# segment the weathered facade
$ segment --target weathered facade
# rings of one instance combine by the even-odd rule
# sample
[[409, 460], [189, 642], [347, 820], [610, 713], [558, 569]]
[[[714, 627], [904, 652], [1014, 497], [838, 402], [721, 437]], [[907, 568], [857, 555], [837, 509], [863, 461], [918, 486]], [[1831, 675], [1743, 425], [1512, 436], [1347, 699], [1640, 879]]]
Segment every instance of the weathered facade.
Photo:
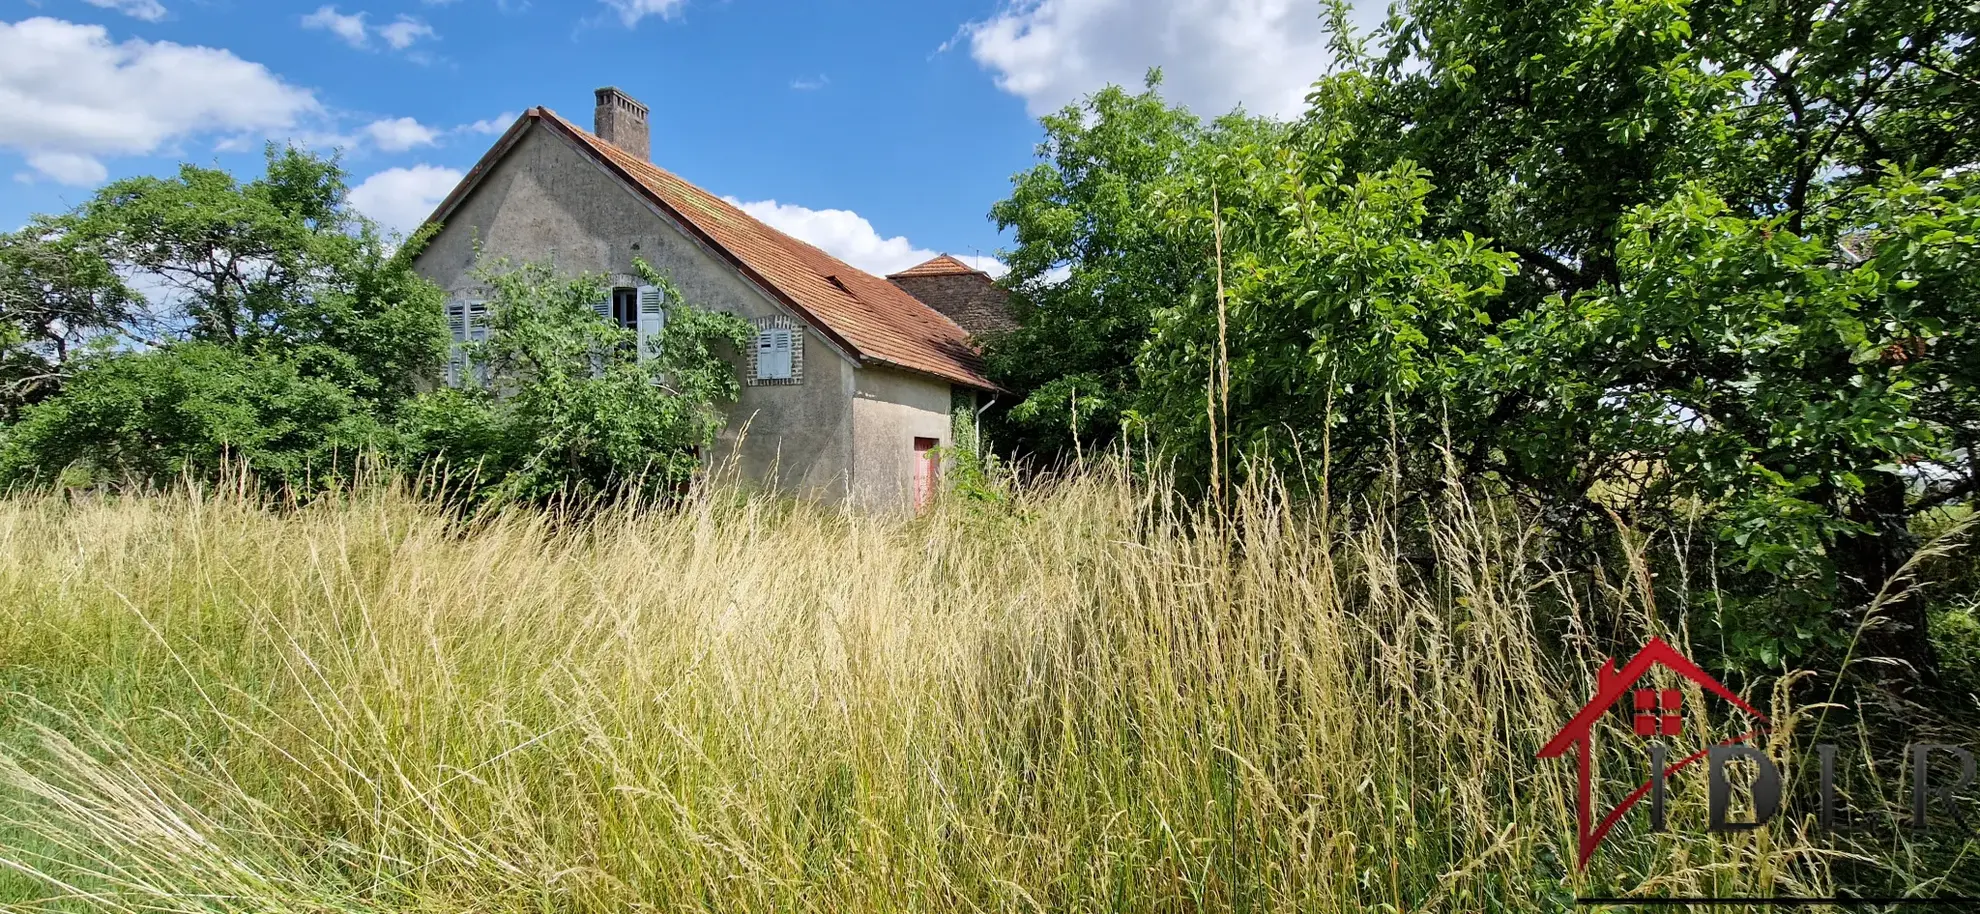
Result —
[[458, 300], [474, 300], [476, 259], [550, 262], [567, 275], [600, 274], [622, 291], [638, 287], [635, 258], [668, 275], [686, 298], [699, 306], [741, 315], [758, 328], [761, 347], [734, 356], [744, 384], [710, 464], [738, 469], [743, 477], [798, 495], [885, 510], [910, 507], [932, 472], [928, 448], [951, 446], [951, 408], [957, 394], [991, 389], [962, 328], [905, 293], [761, 223], [716, 197], [644, 162], [646, 109], [612, 90], [600, 90], [597, 127], [613, 142], [577, 129], [544, 108], [527, 112], [434, 214], [442, 229], [418, 258], [417, 268]]

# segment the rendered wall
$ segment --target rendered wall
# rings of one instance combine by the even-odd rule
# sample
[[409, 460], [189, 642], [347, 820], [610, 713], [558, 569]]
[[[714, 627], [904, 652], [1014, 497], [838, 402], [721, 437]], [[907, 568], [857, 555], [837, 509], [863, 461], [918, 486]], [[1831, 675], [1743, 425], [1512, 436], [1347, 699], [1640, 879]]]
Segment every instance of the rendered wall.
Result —
[[[637, 256], [670, 276], [689, 302], [753, 319], [788, 313], [731, 267], [561, 137], [535, 124], [480, 182], [417, 261], [417, 270], [453, 295], [476, 295], [473, 273], [477, 241], [485, 258], [521, 261], [549, 259], [566, 275], [607, 273], [615, 287], [635, 284], [633, 260]], [[784, 491], [829, 500], [843, 499], [853, 476], [855, 366], [821, 336], [805, 330], [803, 384], [743, 388], [739, 401], [728, 406], [731, 421], [709, 459], [717, 467], [736, 465], [747, 479], [770, 482]]]
[[952, 445], [951, 384], [916, 374], [879, 367], [868, 367], [858, 370], [855, 396], [852, 402], [854, 455], [853, 501], [862, 508], [873, 511], [904, 510], [912, 508], [916, 461], [913, 445], [916, 437], [933, 438], [944, 448]]

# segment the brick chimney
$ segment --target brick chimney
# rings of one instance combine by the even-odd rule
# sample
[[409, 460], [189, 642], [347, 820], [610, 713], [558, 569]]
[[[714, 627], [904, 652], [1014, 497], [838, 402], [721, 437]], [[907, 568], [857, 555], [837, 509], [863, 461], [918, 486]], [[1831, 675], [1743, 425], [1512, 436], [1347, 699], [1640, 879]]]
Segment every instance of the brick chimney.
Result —
[[649, 112], [646, 106], [614, 87], [596, 89], [595, 134], [607, 142], [641, 159], [651, 161], [650, 142]]

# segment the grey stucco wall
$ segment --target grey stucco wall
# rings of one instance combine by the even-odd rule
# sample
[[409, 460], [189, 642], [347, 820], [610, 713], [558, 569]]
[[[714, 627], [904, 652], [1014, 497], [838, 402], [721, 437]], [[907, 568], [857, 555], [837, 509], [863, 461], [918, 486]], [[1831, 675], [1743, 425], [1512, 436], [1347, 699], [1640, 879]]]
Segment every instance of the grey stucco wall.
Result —
[[912, 507], [915, 468], [914, 437], [934, 438], [945, 448], [952, 445], [951, 384], [911, 373], [870, 366], [858, 370], [852, 403], [854, 456], [853, 501], [862, 508], [875, 511], [897, 510]]
[[[534, 124], [449, 218], [443, 229], [417, 260], [417, 270], [455, 296], [476, 294], [473, 272], [479, 243], [481, 257], [517, 261], [551, 260], [566, 275], [605, 273], [617, 287], [635, 284], [633, 261], [637, 256], [670, 276], [691, 303], [755, 319], [789, 312], [560, 136]], [[787, 492], [830, 500], [844, 499], [854, 477], [855, 397], [861, 370], [821, 336], [807, 329], [804, 341], [804, 379], [800, 385], [744, 387], [737, 403], [728, 405], [731, 421], [708, 460], [715, 469], [735, 466], [746, 479], [769, 483]]]

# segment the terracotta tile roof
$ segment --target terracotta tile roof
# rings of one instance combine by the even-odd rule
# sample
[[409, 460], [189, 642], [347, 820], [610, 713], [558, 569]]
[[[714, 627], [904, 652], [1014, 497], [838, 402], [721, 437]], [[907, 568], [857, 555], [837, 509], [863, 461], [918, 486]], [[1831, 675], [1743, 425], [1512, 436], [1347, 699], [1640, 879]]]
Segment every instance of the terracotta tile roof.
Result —
[[930, 260], [906, 270], [889, 275], [889, 279], [908, 277], [961, 275], [982, 272], [947, 254], [942, 254]]
[[982, 389], [998, 389], [985, 375], [982, 361], [963, 328], [895, 285], [849, 265], [819, 249], [768, 226], [728, 202], [581, 129], [544, 107], [525, 114], [571, 136], [608, 168], [617, 171], [729, 258], [734, 264], [858, 358], [927, 374]]

